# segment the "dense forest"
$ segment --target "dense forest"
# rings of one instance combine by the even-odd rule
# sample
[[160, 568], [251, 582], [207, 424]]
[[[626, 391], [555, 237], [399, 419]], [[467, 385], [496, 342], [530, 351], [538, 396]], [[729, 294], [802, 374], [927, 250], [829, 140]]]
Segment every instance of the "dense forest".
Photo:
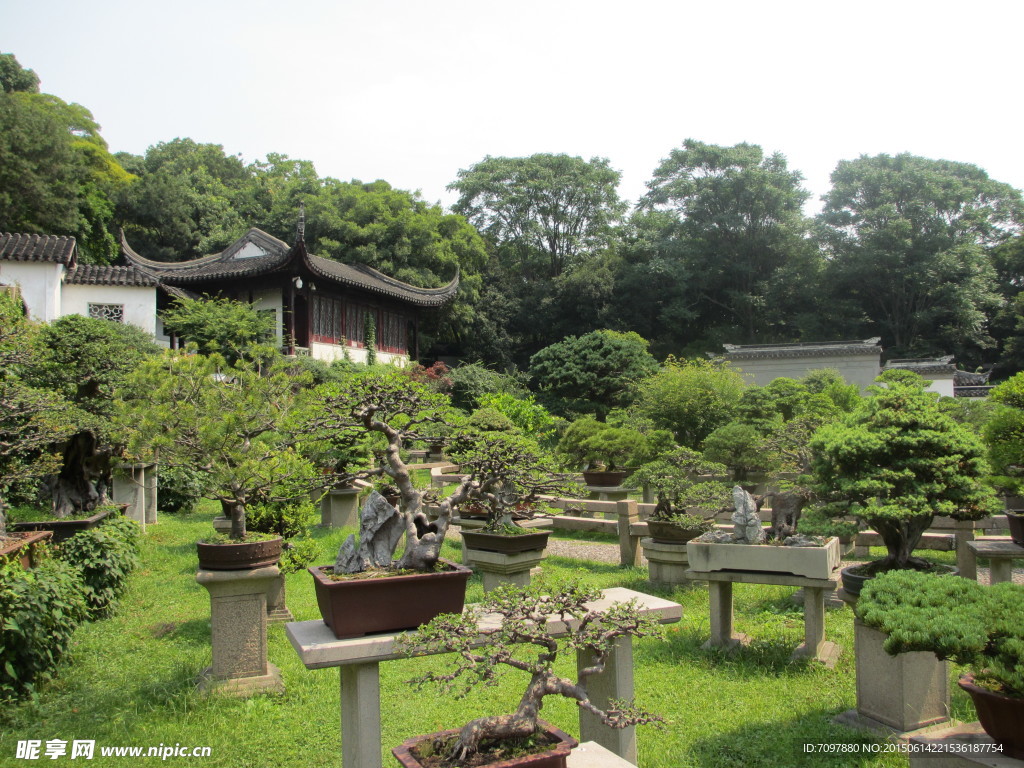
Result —
[[458, 356], [508, 371], [527, 368], [533, 356], [551, 345], [601, 329], [640, 335], [656, 358], [704, 355], [726, 343], [763, 343], [881, 337], [888, 358], [954, 354], [962, 368], [994, 367], [997, 379], [1024, 368], [1022, 193], [971, 164], [906, 155], [863, 156], [837, 164], [820, 214], [808, 218], [802, 175], [780, 153], [766, 155], [758, 145], [717, 146], [690, 139], [668, 151], [635, 208], [617, 196], [620, 175], [606, 159], [544, 154], [523, 158], [487, 157], [459, 172], [449, 187], [458, 197], [450, 212], [379, 180], [367, 183], [318, 176], [313, 162], [275, 154], [248, 164], [219, 146], [180, 138], [152, 145], [143, 156], [110, 152], [89, 110], [40, 91], [38, 76], [4, 53], [0, 65], [0, 231], [75, 235], [83, 260], [101, 264], [117, 260], [120, 230], [135, 250], [151, 259], [182, 260], [219, 251], [253, 226], [293, 243], [301, 204], [305, 207], [305, 240], [312, 253], [342, 261], [364, 263], [410, 283], [434, 288], [461, 274], [460, 298], [437, 319], [432, 355]]

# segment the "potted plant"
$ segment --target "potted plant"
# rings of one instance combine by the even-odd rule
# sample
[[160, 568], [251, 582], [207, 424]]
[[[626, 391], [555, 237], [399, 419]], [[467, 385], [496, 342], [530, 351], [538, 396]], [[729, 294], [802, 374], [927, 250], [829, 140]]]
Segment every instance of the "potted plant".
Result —
[[627, 468], [643, 460], [651, 450], [650, 442], [647, 436], [639, 430], [626, 426], [617, 426], [599, 421], [589, 416], [577, 420], [570, 425], [559, 442], [556, 451], [566, 466], [575, 469], [582, 469], [585, 482], [589, 485], [597, 487], [619, 487], [629, 473]]
[[62, 518], [54, 518], [50, 511], [35, 510], [25, 507], [19, 507], [9, 522], [8, 528], [15, 533], [22, 533], [48, 531], [52, 532], [52, 543], [59, 544], [79, 532], [97, 527], [109, 517], [123, 513], [128, 505], [122, 504], [105, 504], [83, 512], [70, 514]]
[[848, 593], [857, 594], [865, 579], [888, 570], [931, 568], [929, 562], [913, 557], [914, 550], [936, 515], [950, 516], [957, 520], [977, 520], [993, 513], [999, 506], [991, 489], [983, 482], [989, 471], [980, 439], [941, 410], [932, 394], [926, 392], [921, 377], [909, 371], [895, 369], [884, 372], [854, 412], [841, 420], [822, 427], [811, 440], [813, 487], [826, 513], [835, 517], [856, 516], [880, 534], [888, 553], [883, 559], [843, 570], [843, 587]]
[[724, 473], [724, 465], [704, 460], [698, 452], [681, 446], [666, 457], [644, 464], [629, 477], [628, 486], [633, 488], [648, 487], [654, 489], [658, 500], [654, 510], [647, 520], [648, 530], [652, 539], [660, 543], [684, 543], [713, 529], [715, 515], [730, 504], [729, 487], [720, 481], [704, 478]]
[[986, 587], [969, 580], [910, 571], [882, 574], [864, 586], [855, 611], [862, 622], [886, 634], [883, 648], [892, 655], [913, 651], [931, 651], [940, 659], [950, 659], [968, 666], [971, 671], [961, 677], [958, 685], [972, 697], [982, 727], [1002, 749], [1003, 756], [1024, 759], [1024, 638], [1024, 585], [1007, 582]]
[[1024, 547], [1024, 462], [1024, 442], [1020, 439], [1024, 431], [1024, 375], [1019, 373], [995, 387], [989, 392], [989, 399], [997, 405], [991, 417], [984, 426], [983, 432], [993, 473], [991, 483], [1005, 496], [1005, 512], [1012, 540]]
[[302, 451], [319, 436], [309, 421], [302, 384], [312, 381], [308, 374], [298, 375], [289, 362], [277, 354], [245, 356], [230, 367], [217, 353], [208, 356], [169, 350], [163, 357], [143, 363], [131, 376], [127, 388], [119, 393], [115, 417], [128, 451], [135, 456], [159, 457], [161, 465], [187, 468], [200, 474], [205, 495], [219, 502], [231, 528], [222, 536], [211, 536], [196, 545], [202, 570], [231, 570], [258, 567], [275, 563], [280, 557], [282, 537], [251, 536], [246, 526], [246, 510], [251, 503], [273, 504], [305, 497], [313, 490], [333, 486], [339, 478], [322, 474]]
[[[512, 439], [477, 439], [469, 443], [455, 432], [449, 444], [472, 445], [462, 449], [464, 463], [458, 485], [446, 498], [434, 499], [434, 491], [415, 487], [408, 465], [402, 460], [402, 449], [407, 443], [423, 439], [435, 424], [461, 425], [446, 396], [395, 372], [374, 372], [355, 377], [343, 386], [326, 385], [317, 392], [314, 422], [326, 432], [363, 432], [381, 435], [386, 445], [374, 469], [361, 474], [384, 478], [398, 487], [402, 498], [399, 510], [372, 493], [362, 512], [359, 538], [352, 536], [343, 543], [334, 566], [310, 567], [324, 619], [338, 638], [415, 627], [440, 612], [461, 611], [469, 570], [440, 558], [440, 552], [454, 512], [471, 501], [485, 504], [498, 495], [509, 481], [525, 477], [524, 467], [511, 464], [522, 460], [521, 446]], [[350, 595], [364, 591], [377, 593], [374, 598], [348, 597], [362, 605], [386, 605], [394, 609], [393, 616], [382, 616], [371, 624], [347, 624], [359, 611], [337, 607], [333, 597], [344, 592]], [[459, 594], [433, 608], [426, 598], [450, 587]], [[383, 591], [422, 583], [427, 584], [422, 593], [396, 595]], [[429, 494], [432, 502], [429, 518], [424, 504]], [[404, 544], [400, 558], [393, 557], [400, 544]]]
[[[545, 696], [554, 695], [569, 698], [613, 728], [661, 722], [661, 718], [631, 704], [617, 701], [614, 709], [602, 710], [591, 701], [586, 690], [589, 679], [603, 672], [618, 638], [662, 635], [658, 623], [641, 615], [631, 603], [618, 604], [603, 613], [589, 609], [587, 604], [601, 597], [598, 590], [570, 584], [545, 594], [538, 588], [518, 589], [504, 584], [466, 613], [441, 615], [401, 641], [411, 653], [456, 653], [455, 670], [444, 675], [435, 671], [413, 681], [417, 686], [438, 682], [446, 692], [490, 683], [505, 666], [522, 672], [529, 678], [515, 712], [475, 718], [458, 729], [414, 738], [391, 750], [404, 768], [422, 768], [428, 755], [438, 756], [443, 762], [431, 763], [440, 767], [468, 765], [525, 766], [549, 768], [562, 767], [576, 740], [538, 719]], [[593, 662], [579, 671], [575, 680], [561, 676], [554, 670], [560, 649], [590, 650]], [[553, 618], [568, 628], [567, 637], [557, 638], [550, 633], [548, 622]], [[516, 648], [524, 644], [536, 650], [533, 658]], [[509, 751], [519, 748], [527, 752], [519, 758], [508, 758]], [[480, 630], [479, 619], [486, 614], [489, 622]]]

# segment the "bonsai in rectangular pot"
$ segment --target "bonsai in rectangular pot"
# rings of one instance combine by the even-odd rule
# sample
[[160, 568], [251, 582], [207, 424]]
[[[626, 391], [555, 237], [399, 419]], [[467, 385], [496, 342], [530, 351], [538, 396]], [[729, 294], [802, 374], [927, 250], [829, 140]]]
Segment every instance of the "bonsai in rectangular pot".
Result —
[[[403, 768], [418, 768], [423, 765], [419, 758], [424, 752], [445, 757], [444, 766], [453, 766], [493, 749], [499, 755], [492, 764], [508, 768], [520, 766], [561, 768], [574, 742], [563, 738], [517, 758], [506, 759], [510, 746], [526, 740], [547, 741], [545, 723], [538, 718], [546, 695], [566, 696], [613, 728], [661, 722], [661, 718], [628, 702], [616, 702], [614, 709], [602, 710], [591, 701], [586, 690], [589, 679], [602, 673], [619, 637], [661, 636], [661, 628], [654, 620], [641, 616], [631, 603], [620, 603], [603, 612], [589, 610], [587, 604], [600, 598], [600, 591], [571, 583], [544, 594], [542, 589], [501, 585], [465, 614], [443, 614], [400, 641], [413, 653], [456, 653], [451, 673], [431, 672], [411, 682], [419, 686], [434, 682], [457, 696], [479, 684], [491, 684], [504, 669], [521, 671], [526, 683], [515, 712], [474, 718], [457, 730], [417, 737], [392, 750]], [[580, 670], [575, 681], [555, 673], [556, 658], [563, 647], [591, 651], [593, 664]], [[556, 638], [547, 632], [547, 619], [557, 616], [569, 629], [566, 637]], [[523, 644], [534, 649], [536, 656], [516, 649]], [[488, 622], [481, 631], [479, 622], [486, 614]], [[481, 757], [472, 765], [491, 765]]]
[[896, 571], [877, 576], [865, 585], [856, 606], [857, 615], [865, 623], [887, 635], [882, 648], [890, 654], [917, 651], [931, 651], [940, 659], [950, 659], [968, 666], [971, 671], [960, 678], [959, 684], [972, 698], [982, 727], [996, 743], [1004, 756], [1024, 759], [1024, 622], [1024, 585], [1007, 582], [986, 587], [968, 579], [909, 571]]

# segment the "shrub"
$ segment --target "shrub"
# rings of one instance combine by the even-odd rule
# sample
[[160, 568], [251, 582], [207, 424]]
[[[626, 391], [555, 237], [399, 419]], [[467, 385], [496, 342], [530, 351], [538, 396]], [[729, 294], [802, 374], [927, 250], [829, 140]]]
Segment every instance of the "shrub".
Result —
[[87, 616], [87, 600], [81, 584], [81, 572], [73, 565], [57, 559], [48, 559], [32, 571], [23, 571], [20, 566], [0, 563], [0, 701], [29, 694], [38, 683], [51, 677], [69, 645], [73, 631]]
[[191, 511], [205, 495], [206, 491], [205, 476], [198, 471], [184, 466], [160, 466], [158, 472], [158, 502], [162, 511], [170, 513], [185, 512]]
[[247, 528], [251, 531], [278, 535], [288, 539], [301, 535], [316, 521], [316, 509], [309, 499], [303, 501], [260, 503], [252, 504], [247, 510]]
[[295, 573], [304, 569], [318, 559], [320, 551], [318, 543], [314, 539], [306, 538], [300, 538], [287, 543], [283, 549], [279, 567], [283, 574]]
[[89, 618], [99, 618], [109, 613], [126, 586], [128, 577], [138, 564], [138, 527], [134, 522], [122, 517], [97, 527], [76, 534], [61, 544], [57, 550], [59, 558], [81, 569], [82, 584]]

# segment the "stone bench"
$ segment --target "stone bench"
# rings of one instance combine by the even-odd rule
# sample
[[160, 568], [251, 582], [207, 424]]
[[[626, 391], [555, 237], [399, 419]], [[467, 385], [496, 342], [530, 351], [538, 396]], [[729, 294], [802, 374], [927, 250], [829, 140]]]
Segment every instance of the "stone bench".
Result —
[[[396, 639], [404, 633], [386, 633], [338, 641], [322, 620], [286, 623], [286, 634], [307, 670], [338, 667], [340, 671], [341, 703], [342, 768], [381, 768], [381, 713], [379, 663], [408, 657], [395, 647]], [[603, 674], [593, 678], [588, 687], [589, 698], [602, 709], [613, 700], [633, 698], [633, 663], [631, 637], [619, 639]], [[636, 728], [610, 729], [591, 714], [580, 709], [580, 739], [596, 742], [627, 761], [636, 762]], [[602, 599], [591, 606], [600, 610], [618, 602], [637, 600], [643, 613], [656, 617], [662, 624], [680, 621], [682, 610], [680, 604], [623, 588], [604, 589]], [[567, 631], [565, 625], [554, 617], [548, 620], [548, 632], [558, 637]], [[579, 652], [577, 662], [582, 667], [590, 664], [589, 653]], [[577, 763], [581, 768], [591, 763]]]
[[990, 563], [990, 584], [1012, 581], [1013, 560], [1024, 560], [1024, 547], [1015, 543], [1008, 537], [985, 537], [967, 542], [967, 546], [974, 558], [987, 558]]

